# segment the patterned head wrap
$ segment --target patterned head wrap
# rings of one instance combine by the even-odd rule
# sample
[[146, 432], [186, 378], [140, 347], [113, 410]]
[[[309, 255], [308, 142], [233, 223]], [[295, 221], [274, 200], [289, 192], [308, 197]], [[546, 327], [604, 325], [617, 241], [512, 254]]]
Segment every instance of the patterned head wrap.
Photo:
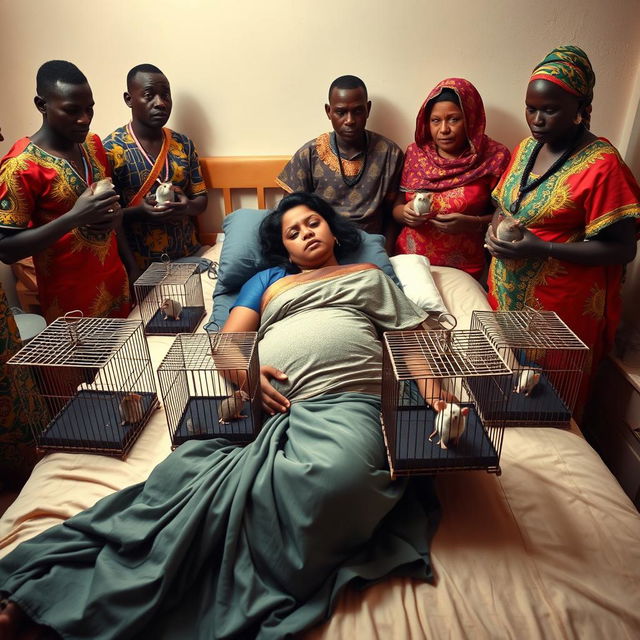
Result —
[[[425, 191], [440, 191], [464, 185], [488, 175], [500, 177], [509, 161], [510, 155], [506, 147], [485, 135], [485, 113], [482, 100], [477, 90], [472, 83], [465, 79], [457, 78], [448, 78], [437, 84], [429, 94], [421, 107], [416, 120], [415, 143], [411, 144], [406, 152], [400, 190], [408, 192]], [[469, 149], [458, 158], [446, 159], [440, 156], [431, 135], [428, 117], [434, 102], [442, 92], [449, 90], [457, 96], [464, 117]]]
[[591, 104], [593, 97], [593, 90], [595, 83], [595, 75], [587, 55], [581, 48], [571, 45], [556, 47], [535, 67], [529, 82], [540, 79], [549, 81], [581, 99], [585, 107]]

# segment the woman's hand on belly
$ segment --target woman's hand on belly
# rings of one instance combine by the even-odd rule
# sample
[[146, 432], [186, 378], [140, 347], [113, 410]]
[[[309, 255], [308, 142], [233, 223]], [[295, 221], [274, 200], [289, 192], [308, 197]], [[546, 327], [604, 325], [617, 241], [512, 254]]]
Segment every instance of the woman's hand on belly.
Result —
[[281, 381], [285, 381], [289, 378], [285, 373], [269, 365], [264, 365], [260, 367], [260, 380], [262, 396], [262, 404], [263, 408], [269, 415], [273, 415], [277, 412], [285, 413], [291, 405], [288, 399], [275, 389], [269, 381], [274, 378]]

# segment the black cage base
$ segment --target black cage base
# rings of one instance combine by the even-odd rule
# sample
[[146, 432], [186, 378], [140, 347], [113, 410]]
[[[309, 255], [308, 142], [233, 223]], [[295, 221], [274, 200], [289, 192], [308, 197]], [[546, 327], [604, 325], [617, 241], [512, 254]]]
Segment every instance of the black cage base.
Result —
[[124, 458], [147, 422], [152, 412], [158, 405], [157, 394], [150, 392], [139, 392], [144, 413], [142, 419], [135, 423], [127, 423], [123, 424], [119, 406], [122, 395], [105, 391], [80, 390], [65, 406], [37, 438], [38, 447], [44, 450], [49, 450], [108, 455]]
[[179, 333], [193, 333], [205, 315], [205, 308], [200, 306], [196, 307], [183, 307], [180, 315], [180, 319], [163, 319], [163, 313], [158, 309], [143, 329], [146, 335], [176, 335]]
[[474, 407], [463, 403], [469, 410], [465, 431], [457, 444], [448, 444], [446, 450], [440, 447], [438, 433], [433, 437], [433, 441], [429, 442], [429, 437], [433, 431], [436, 411], [428, 406], [398, 407], [397, 413], [395, 441], [392, 446], [388, 439], [390, 435], [383, 426], [388, 449], [389, 464], [393, 475], [414, 474], [429, 474], [439, 471], [451, 470], [478, 469], [497, 470], [499, 462], [499, 455], [488, 436]]
[[219, 411], [220, 403], [225, 400], [227, 396], [209, 396], [205, 397], [190, 397], [175, 432], [172, 436], [172, 443], [173, 449], [188, 440], [196, 439], [200, 440], [216, 438], [222, 438], [236, 444], [246, 444], [254, 440], [259, 429], [255, 428], [251, 416], [251, 407], [248, 401], [244, 403], [241, 413], [247, 417], [230, 421], [226, 424], [219, 421]]
[[[514, 391], [518, 378], [517, 373], [512, 377], [506, 376], [496, 380], [502, 391], [508, 397], [506, 409], [494, 410], [484, 406], [480, 407], [486, 421], [504, 421], [505, 426], [529, 426], [533, 427], [562, 426], [568, 426], [572, 415], [570, 411], [549, 380], [547, 375], [543, 373], [538, 383], [529, 396]], [[469, 378], [466, 383], [475, 396], [477, 390], [474, 384], [476, 382], [473, 378]], [[479, 403], [482, 397], [478, 397]]]

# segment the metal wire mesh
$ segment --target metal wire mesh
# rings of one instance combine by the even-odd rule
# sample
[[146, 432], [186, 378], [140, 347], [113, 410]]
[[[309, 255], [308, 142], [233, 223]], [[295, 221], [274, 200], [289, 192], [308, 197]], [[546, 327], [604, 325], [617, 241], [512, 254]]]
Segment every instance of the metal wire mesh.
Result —
[[481, 331], [485, 334], [514, 372], [509, 382], [506, 426], [549, 426], [568, 427], [574, 410], [587, 360], [589, 349], [554, 312], [528, 309], [522, 311], [472, 312], [472, 329]]
[[511, 371], [483, 333], [478, 331], [401, 331], [384, 334], [382, 401], [382, 425], [392, 475], [424, 474], [465, 469], [482, 469], [498, 473], [504, 422], [497, 417], [506, 405], [506, 394], [498, 381], [510, 377]]
[[31, 426], [37, 446], [41, 449], [96, 453], [124, 457], [158, 405], [154, 377], [146, 341], [139, 321], [108, 318], [58, 318], [24, 347], [8, 363], [23, 368], [34, 381], [34, 392], [41, 400], [42, 411]]
[[135, 295], [147, 335], [175, 335], [179, 333], [194, 331], [204, 316], [205, 310], [201, 279], [197, 271], [198, 265], [194, 263], [178, 263], [163, 262], [151, 264], [134, 284]]
[[216, 334], [179, 334], [158, 369], [158, 377], [173, 448], [187, 440], [222, 437], [239, 444], [245, 444], [253, 440], [261, 428], [261, 399], [259, 381], [259, 365], [257, 347], [257, 334], [253, 332]]

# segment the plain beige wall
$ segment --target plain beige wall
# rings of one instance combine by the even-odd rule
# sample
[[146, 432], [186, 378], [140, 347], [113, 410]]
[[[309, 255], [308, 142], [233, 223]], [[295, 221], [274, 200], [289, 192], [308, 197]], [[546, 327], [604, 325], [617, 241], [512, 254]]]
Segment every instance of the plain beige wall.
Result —
[[636, 0], [547, 0], [461, 0], [449, 2], [425, 0], [113, 0], [109, 2], [90, 0], [0, 0], [2, 99], [1, 124], [8, 142], [0, 144], [2, 154], [8, 149], [9, 141], [36, 130], [41, 120], [32, 104], [37, 66], [51, 58], [70, 59], [88, 76], [97, 102], [93, 129], [103, 136], [129, 119], [122, 97], [127, 69], [140, 62], [152, 62], [164, 70], [173, 85], [174, 111], [169, 125], [194, 137], [202, 155], [288, 154], [329, 126], [323, 108], [329, 83], [338, 75], [351, 72], [364, 78], [374, 104], [369, 126], [396, 140], [403, 148], [412, 140], [415, 116], [424, 97], [436, 82], [448, 76], [466, 77], [477, 86], [486, 104], [489, 134], [511, 147], [527, 134], [523, 113], [524, 92], [531, 68], [556, 44], [576, 43], [588, 51], [597, 75], [592, 130], [607, 137], [624, 152], [637, 105], [636, 75], [640, 59], [640, 3]]
[[54, 58], [73, 60], [87, 75], [97, 101], [92, 129], [103, 136], [129, 119], [122, 97], [127, 69], [141, 62], [150, 62], [162, 68], [172, 83], [175, 110], [168, 125], [193, 137], [202, 155], [290, 154], [306, 141], [329, 127], [323, 108], [329, 83], [338, 75], [351, 72], [364, 78], [374, 105], [368, 126], [396, 140], [403, 149], [412, 140], [417, 109], [432, 86], [444, 77], [461, 76], [474, 82], [485, 101], [489, 134], [512, 148], [527, 132], [523, 114], [524, 93], [531, 68], [555, 45], [574, 42], [588, 52], [597, 75], [592, 129], [608, 138], [628, 157], [639, 157], [637, 116], [640, 97], [640, 2], [636, 0], [457, 0], [221, 0], [53, 0], [0, 0], [0, 79], [2, 90], [0, 121], [6, 140], [0, 147], [3, 155], [14, 139], [34, 132], [41, 122], [33, 104], [36, 70], [42, 62]]

